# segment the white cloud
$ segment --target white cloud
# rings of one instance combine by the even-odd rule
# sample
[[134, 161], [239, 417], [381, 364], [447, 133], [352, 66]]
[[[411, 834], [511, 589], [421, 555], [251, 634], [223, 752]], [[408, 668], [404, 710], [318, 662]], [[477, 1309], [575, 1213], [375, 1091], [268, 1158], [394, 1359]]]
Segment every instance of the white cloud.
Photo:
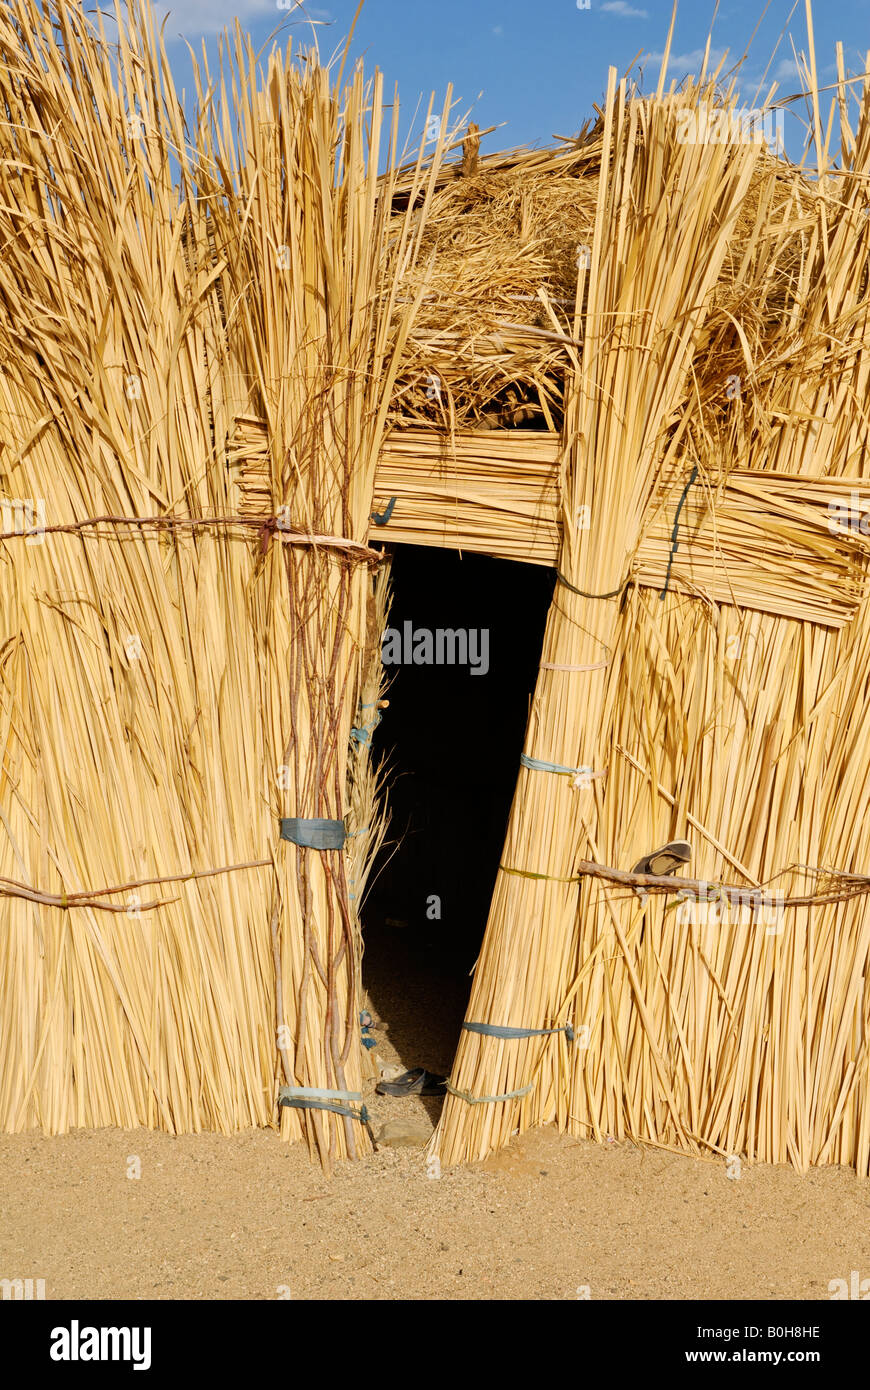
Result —
[[497, 25], [492, 28], [492, 33], [497, 36], [502, 36], [504, 31], [502, 25]]
[[778, 64], [773, 74], [773, 78], [778, 82], [787, 81], [799, 78], [800, 74], [797, 64], [793, 59], [783, 59]]
[[600, 7], [602, 11], [626, 18], [648, 18], [648, 11], [636, 8], [626, 2], [626, 0], [607, 0]]
[[[698, 48], [682, 53], [670, 53], [668, 69], [673, 76], [691, 73], [697, 75], [700, 70], [704, 60], [705, 48]], [[711, 50], [708, 65], [708, 72], [715, 69], [725, 54], [725, 50]], [[645, 54], [644, 63], [661, 63], [664, 55], [662, 51]]]
[[244, 28], [254, 22], [272, 18], [276, 26], [289, 15], [298, 21], [310, 20], [328, 22], [333, 18], [328, 10], [292, 0], [252, 0], [156, 0], [155, 10], [160, 23], [168, 13], [167, 38], [182, 32], [188, 39], [203, 34], [220, 32], [226, 27], [232, 28], [237, 18]]

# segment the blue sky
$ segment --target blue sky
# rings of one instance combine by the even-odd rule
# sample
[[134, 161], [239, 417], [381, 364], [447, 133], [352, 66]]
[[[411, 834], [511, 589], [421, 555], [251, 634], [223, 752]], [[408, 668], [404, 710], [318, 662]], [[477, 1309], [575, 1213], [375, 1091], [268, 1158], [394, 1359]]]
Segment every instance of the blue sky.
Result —
[[[625, 71], [641, 49], [647, 56], [645, 86], [653, 87], [670, 20], [672, 0], [590, 0], [590, 9], [580, 8], [575, 0], [375, 0], [366, 0], [354, 41], [354, 51], [382, 69], [390, 86], [398, 81], [404, 115], [409, 122], [421, 95], [424, 107], [433, 89], [441, 100], [448, 81], [453, 83], [457, 115], [470, 110], [481, 127], [501, 125], [484, 143], [483, 150], [552, 143], [553, 133], [573, 134], [601, 100], [609, 63]], [[329, 55], [347, 32], [357, 0], [331, 0], [290, 11], [296, 0], [168, 0], [157, 9], [170, 14], [166, 31], [171, 61], [181, 84], [188, 87], [190, 66], [185, 45], [173, 36], [181, 34], [198, 49], [204, 35], [213, 46], [215, 33], [236, 18], [263, 44], [277, 25], [301, 38], [313, 31], [300, 19], [303, 11], [315, 22], [321, 51]], [[742, 55], [761, 20], [744, 72], [740, 98], [748, 105], [775, 49], [768, 73], [780, 83], [778, 97], [800, 90], [793, 52], [807, 52], [805, 0], [772, 0], [762, 20], [763, 0], [722, 0], [713, 32], [714, 50], [734, 61]], [[815, 0], [814, 25], [820, 84], [833, 80], [836, 40], [844, 42], [846, 69], [863, 72], [870, 43], [870, 0]], [[678, 77], [697, 69], [714, 12], [714, 0], [680, 0], [670, 73]], [[797, 116], [789, 114], [786, 137], [789, 153], [796, 155]]]

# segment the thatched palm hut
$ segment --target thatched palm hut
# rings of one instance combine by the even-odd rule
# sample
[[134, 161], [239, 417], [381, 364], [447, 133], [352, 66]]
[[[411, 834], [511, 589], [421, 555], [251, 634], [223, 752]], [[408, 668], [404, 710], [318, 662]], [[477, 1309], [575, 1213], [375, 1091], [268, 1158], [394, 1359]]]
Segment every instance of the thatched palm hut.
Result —
[[[867, 414], [870, 88], [842, 83], [836, 167], [815, 97], [818, 172], [812, 178], [750, 139], [685, 139], [686, 116], [734, 105], [709, 74], [643, 99], [610, 75], [602, 119], [560, 150], [478, 158], [475, 134], [461, 151], [446, 106], [436, 144], [400, 168], [397, 107], [386, 122], [381, 82], [275, 52], [262, 73], [241, 33], [225, 47], [223, 82], [202, 69], [197, 115], [187, 124], [148, 10], [119, 18], [117, 45], [66, 0], [12, 0], [0, 16], [4, 122], [0, 123], [0, 488], [6, 500], [0, 550], [0, 1121], [5, 1129], [154, 1124], [174, 1132], [276, 1124], [330, 1161], [368, 1150], [359, 1028], [362, 893], [384, 826], [370, 731], [384, 684], [379, 647], [388, 601], [386, 541], [461, 547], [556, 568], [558, 577], [498, 880], [435, 1150], [446, 1162], [481, 1156], [530, 1123], [772, 1161], [870, 1166], [866, 960], [870, 946], [867, 711], [870, 658], [861, 482], [870, 469]], [[693, 844], [690, 887], [625, 872], [655, 845], [679, 837]]]

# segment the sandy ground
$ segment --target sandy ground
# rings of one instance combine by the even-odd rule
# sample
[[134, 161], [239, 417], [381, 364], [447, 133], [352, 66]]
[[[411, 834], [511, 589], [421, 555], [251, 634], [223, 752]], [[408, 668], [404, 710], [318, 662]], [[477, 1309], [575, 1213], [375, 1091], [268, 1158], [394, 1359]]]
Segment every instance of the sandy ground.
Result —
[[[624, 1144], [581, 1143], [547, 1130], [534, 1131], [485, 1164], [445, 1172], [440, 1181], [428, 1179], [420, 1153], [387, 1149], [360, 1163], [342, 1165], [331, 1180], [312, 1167], [302, 1146], [286, 1146], [271, 1132], [251, 1132], [230, 1138], [106, 1130], [51, 1139], [35, 1134], [0, 1137], [0, 1277], [45, 1278], [47, 1298], [296, 1299], [575, 1299], [587, 1288], [592, 1299], [757, 1298], [827, 1299], [830, 1279], [870, 1276], [870, 1184], [841, 1169], [820, 1169], [802, 1177], [788, 1168], [752, 1167], [737, 1181], [727, 1179], [724, 1166]], [[141, 1158], [141, 1178], [127, 1178], [129, 1155]]]
[[[47, 1298], [68, 1299], [559, 1299], [828, 1299], [831, 1279], [870, 1278], [870, 1184], [842, 1168], [817, 1169], [802, 1177], [788, 1167], [745, 1166], [739, 1179], [729, 1179], [724, 1165], [624, 1143], [594, 1144], [541, 1128], [481, 1164], [444, 1171], [441, 1180], [428, 1179], [422, 1151], [385, 1148], [357, 1164], [343, 1164], [330, 1180], [310, 1163], [304, 1145], [286, 1146], [272, 1131], [176, 1137], [150, 1131], [76, 1131], [62, 1138], [0, 1135], [0, 1278], [43, 1278]], [[447, 1070], [462, 1014], [468, 983], [415, 975], [411, 958], [401, 975], [370, 972], [372, 1010], [390, 1025], [378, 1027], [365, 1092], [375, 1131], [396, 1116], [435, 1123], [441, 1100], [378, 1098], [374, 1062]]]

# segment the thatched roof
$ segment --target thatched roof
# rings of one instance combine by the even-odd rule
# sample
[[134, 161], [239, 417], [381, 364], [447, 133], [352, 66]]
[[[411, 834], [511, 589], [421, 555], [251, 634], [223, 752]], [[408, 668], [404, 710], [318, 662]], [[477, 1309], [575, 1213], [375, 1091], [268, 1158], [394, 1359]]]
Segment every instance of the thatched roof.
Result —
[[[420, 275], [431, 275], [411, 339], [413, 370], [403, 375], [392, 418], [396, 424], [415, 422], [447, 427], [560, 427], [565, 375], [572, 368], [572, 327], [580, 258], [591, 245], [601, 159], [601, 123], [578, 137], [576, 147], [513, 151], [482, 158], [477, 173], [465, 177], [459, 160], [442, 170], [423, 239]], [[763, 149], [726, 258], [694, 371], [702, 401], [708, 406], [721, 399], [729, 374], [747, 372], [740, 334], [752, 345], [759, 364], [783, 329], [783, 316], [800, 259], [803, 239], [814, 218], [819, 187], [794, 166]], [[770, 247], [758, 240], [758, 210], [762, 203], [777, 247], [775, 276], [766, 278], [760, 300], [752, 272], [764, 279]]]

